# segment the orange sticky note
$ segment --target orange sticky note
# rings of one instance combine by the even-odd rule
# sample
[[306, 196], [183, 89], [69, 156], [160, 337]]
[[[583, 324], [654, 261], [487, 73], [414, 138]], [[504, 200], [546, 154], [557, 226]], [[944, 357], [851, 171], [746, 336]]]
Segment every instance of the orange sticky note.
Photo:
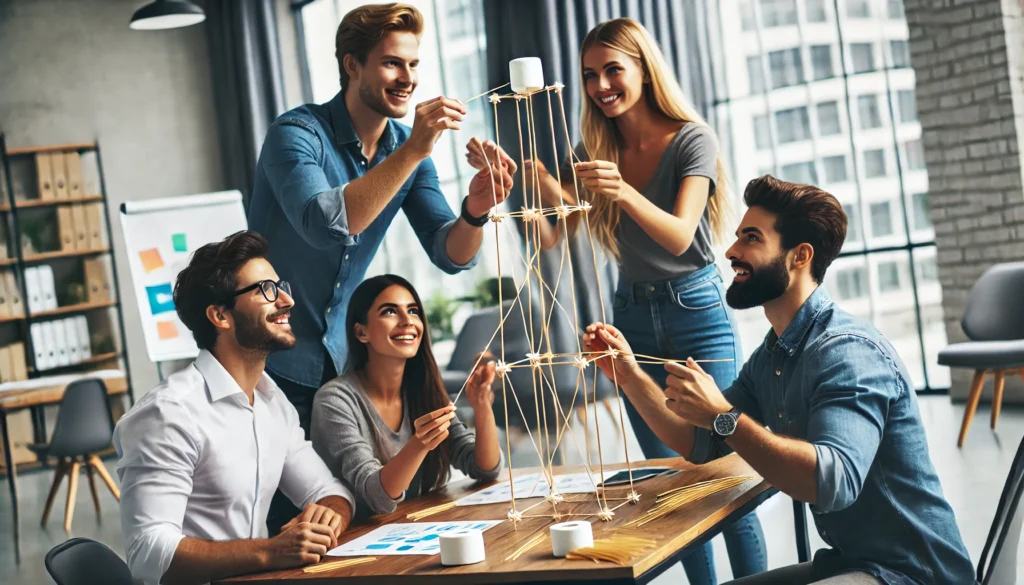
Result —
[[157, 322], [157, 328], [159, 339], [163, 340], [176, 338], [180, 335], [174, 322], [165, 321], [163, 322]]
[[146, 272], [148, 273], [164, 266], [164, 263], [158, 249], [156, 248], [152, 248], [150, 249], [139, 252], [140, 259]]

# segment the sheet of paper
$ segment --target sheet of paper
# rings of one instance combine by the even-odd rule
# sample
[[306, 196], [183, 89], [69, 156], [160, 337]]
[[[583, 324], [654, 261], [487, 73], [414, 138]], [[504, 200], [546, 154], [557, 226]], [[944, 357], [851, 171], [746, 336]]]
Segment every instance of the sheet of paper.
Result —
[[[511, 492], [509, 482], [505, 481], [491, 486], [462, 498], [456, 502], [457, 506], [486, 505], [507, 502], [511, 501]], [[578, 494], [595, 493], [595, 484], [602, 481], [600, 473], [595, 473], [591, 480], [585, 472], [575, 474], [555, 475], [555, 482], [558, 492], [562, 494]], [[515, 477], [514, 486], [516, 500], [532, 498], [545, 497], [549, 494], [549, 483], [539, 472]], [[606, 471], [603, 477], [607, 478], [612, 476], [616, 472]]]
[[330, 550], [327, 556], [433, 555], [440, 553], [439, 536], [445, 532], [468, 529], [486, 530], [500, 523], [501, 520], [479, 521], [468, 521], [421, 523], [401, 523], [382, 526], [363, 536]]

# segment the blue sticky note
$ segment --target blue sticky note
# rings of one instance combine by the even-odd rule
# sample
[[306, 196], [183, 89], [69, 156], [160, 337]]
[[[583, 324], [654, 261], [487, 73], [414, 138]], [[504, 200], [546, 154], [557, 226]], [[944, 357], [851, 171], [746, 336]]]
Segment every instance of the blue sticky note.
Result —
[[176, 252], [188, 252], [186, 236], [184, 233], [177, 233], [172, 235], [172, 239], [173, 247]]
[[157, 315], [162, 313], [175, 311], [175, 306], [173, 300], [173, 294], [171, 284], [167, 283], [158, 285], [146, 287], [147, 295], [152, 315]]
[[366, 548], [372, 550], [378, 550], [390, 548], [391, 544], [370, 544], [366, 546]]

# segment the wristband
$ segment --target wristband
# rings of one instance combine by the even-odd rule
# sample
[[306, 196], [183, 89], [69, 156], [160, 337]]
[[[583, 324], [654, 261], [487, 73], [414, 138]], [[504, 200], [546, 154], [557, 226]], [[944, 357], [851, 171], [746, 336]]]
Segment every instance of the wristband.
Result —
[[484, 227], [489, 221], [489, 213], [484, 215], [481, 217], [475, 217], [470, 214], [467, 207], [468, 197], [463, 199], [461, 213], [461, 218], [467, 222], [470, 225], [474, 227]]

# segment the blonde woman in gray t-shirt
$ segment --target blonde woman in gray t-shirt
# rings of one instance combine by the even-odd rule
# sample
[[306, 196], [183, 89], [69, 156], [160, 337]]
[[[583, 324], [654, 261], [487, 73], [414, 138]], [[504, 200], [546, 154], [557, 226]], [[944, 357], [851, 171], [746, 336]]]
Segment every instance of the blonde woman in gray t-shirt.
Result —
[[352, 294], [346, 319], [349, 353], [345, 373], [324, 385], [316, 394], [312, 411], [311, 432], [312, 445], [334, 474], [350, 486], [357, 499], [357, 517], [392, 512], [407, 495], [415, 496], [443, 487], [447, 482], [451, 465], [475, 479], [487, 481], [498, 477], [503, 459], [492, 409], [495, 363], [481, 362], [468, 381], [464, 395], [474, 411], [475, 435], [457, 418], [432, 353], [426, 319], [419, 296], [409, 282], [395, 275], [381, 275], [364, 280]]
[[[724, 283], [714, 263], [712, 241], [722, 241], [731, 230], [731, 198], [715, 134], [686, 99], [651, 35], [635, 20], [620, 18], [599, 24], [585, 36], [580, 53], [581, 82], [584, 90], [581, 127], [583, 142], [575, 150], [586, 161], [560, 170], [561, 185], [545, 168], [539, 168], [541, 194], [547, 205], [576, 204], [573, 174], [580, 182], [582, 197], [590, 202], [589, 223], [593, 238], [619, 265], [620, 280], [614, 301], [614, 322], [637, 353], [673, 359], [733, 359], [729, 362], [705, 364], [704, 368], [722, 389], [733, 384], [742, 359], [734, 317], [724, 302]], [[766, 570], [765, 540], [755, 513], [751, 513], [723, 531], [735, 579]], [[691, 585], [713, 585], [716, 581], [710, 542], [682, 561]], [[660, 441], [627, 400], [627, 413], [646, 458], [678, 456]], [[563, 241], [562, 225], [574, 232], [582, 214], [574, 213], [556, 227], [540, 221], [542, 247], [551, 247]], [[650, 365], [645, 367], [654, 380], [663, 381], [668, 377], [662, 366]], [[471, 143], [469, 162], [483, 169], [483, 157]]]

